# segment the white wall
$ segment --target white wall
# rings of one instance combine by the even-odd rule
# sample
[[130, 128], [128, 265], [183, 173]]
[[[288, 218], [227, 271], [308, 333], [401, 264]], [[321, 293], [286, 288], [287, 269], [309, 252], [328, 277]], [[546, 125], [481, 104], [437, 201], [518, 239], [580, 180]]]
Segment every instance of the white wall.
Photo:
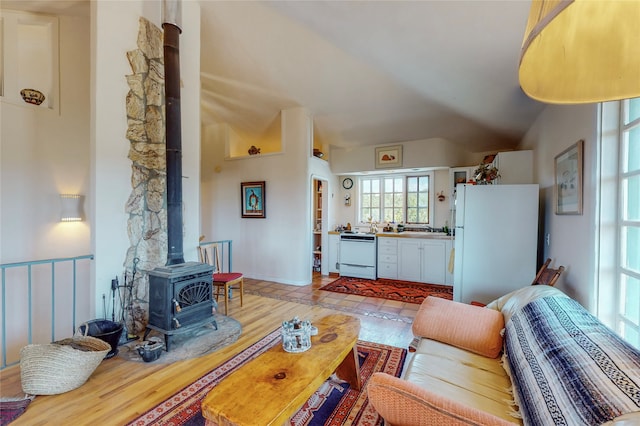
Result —
[[[449, 167], [468, 166], [480, 163], [486, 153], [472, 153], [460, 148], [451, 142], [440, 138], [433, 138], [421, 140], [400, 142], [386, 145], [403, 145], [403, 169], [431, 167]], [[375, 145], [350, 148], [332, 148], [330, 153], [331, 169], [335, 174], [344, 174], [365, 171], [375, 171]]]
[[[555, 266], [564, 265], [566, 269], [556, 286], [569, 294], [591, 311], [595, 313], [595, 236], [596, 172], [597, 110], [596, 105], [569, 106], [551, 106], [546, 107], [526, 134], [519, 149], [534, 149], [534, 180], [540, 184], [542, 209], [540, 226], [542, 230], [540, 245], [543, 249], [542, 258], [552, 257]], [[584, 139], [584, 164], [583, 215], [556, 215], [554, 211], [554, 157], [581, 139]], [[550, 237], [550, 245], [544, 244], [544, 237], [548, 233]]]
[[[125, 103], [128, 87], [125, 76], [132, 73], [125, 52], [137, 49], [138, 19], [143, 16], [156, 25], [161, 26], [161, 2], [127, 1], [123, 2], [91, 2], [91, 63], [92, 79], [91, 84], [92, 138], [91, 169], [93, 173], [92, 185], [94, 194], [92, 247], [96, 257], [95, 266], [95, 307], [102, 306], [102, 294], [110, 294], [110, 281], [118, 275], [122, 284], [123, 269], [132, 265], [123, 265], [128, 247], [126, 203], [131, 192], [131, 161], [127, 158], [130, 142], [125, 138], [127, 126]], [[199, 88], [200, 11], [198, 2], [183, 2], [183, 25], [180, 43], [181, 78], [184, 85], [181, 90], [183, 167], [183, 191], [185, 235], [184, 246], [186, 260], [197, 260], [196, 250], [199, 232], [199, 192], [198, 188], [200, 139]]]
[[[89, 161], [89, 18], [59, 16], [60, 89], [59, 109], [55, 110], [24, 104], [2, 103], [0, 132], [0, 263], [8, 263], [91, 255], [90, 234], [91, 230], [90, 221], [60, 223], [61, 207], [59, 193], [83, 194], [87, 200], [91, 200]], [[33, 342], [42, 343], [70, 336], [73, 325], [71, 305], [73, 293], [71, 263], [57, 264], [55, 271], [56, 308], [59, 313], [52, 337], [51, 316], [52, 267], [48, 264], [34, 266], [31, 271], [33, 294], [32, 319], [34, 326], [31, 336]], [[13, 268], [6, 271], [7, 286], [4, 303], [7, 320], [5, 337], [8, 363], [17, 362], [19, 358], [19, 349], [27, 343], [29, 317], [26, 307], [28, 298], [26, 287], [28, 276], [27, 268]], [[91, 280], [90, 261], [78, 261], [76, 279], [79, 300], [88, 300]], [[85, 303], [76, 310], [76, 324], [92, 317], [93, 305], [90, 310]], [[90, 215], [90, 204], [84, 202], [85, 218]]]
[[[60, 54], [60, 111], [2, 102], [0, 149], [1, 153], [0, 180], [0, 196], [2, 208], [0, 228], [0, 263], [5, 263], [90, 254], [90, 225], [86, 222], [60, 223], [60, 193], [82, 194], [91, 199], [89, 180], [89, 22], [87, 18], [61, 16], [59, 20]], [[91, 207], [85, 203], [85, 215]]]
[[[206, 241], [233, 240], [233, 268], [250, 278], [270, 280], [288, 284], [301, 285], [309, 284], [311, 277], [310, 248], [311, 187], [308, 161], [312, 123], [307, 111], [301, 107], [282, 111], [282, 154], [255, 156], [225, 160], [224, 153], [226, 138], [223, 126], [210, 126], [203, 131], [202, 186], [201, 190], [202, 208], [201, 229]], [[240, 183], [251, 181], [266, 181], [266, 219], [241, 219]]]

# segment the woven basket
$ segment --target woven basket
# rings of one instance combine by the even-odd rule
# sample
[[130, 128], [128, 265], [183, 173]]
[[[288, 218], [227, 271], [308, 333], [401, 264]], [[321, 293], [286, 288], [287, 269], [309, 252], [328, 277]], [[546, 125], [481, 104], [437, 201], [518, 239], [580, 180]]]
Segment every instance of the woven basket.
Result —
[[21, 348], [20, 355], [21, 381], [23, 390], [26, 394], [37, 395], [53, 395], [70, 391], [84, 384], [110, 350], [111, 346], [103, 340], [88, 336], [75, 336], [75, 337], [48, 344], [31, 344]]

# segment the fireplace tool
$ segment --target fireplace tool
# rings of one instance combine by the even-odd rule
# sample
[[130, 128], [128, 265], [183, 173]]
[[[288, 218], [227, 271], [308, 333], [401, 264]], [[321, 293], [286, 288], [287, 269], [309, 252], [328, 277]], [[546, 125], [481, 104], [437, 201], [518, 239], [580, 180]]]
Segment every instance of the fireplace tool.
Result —
[[119, 286], [116, 278], [114, 288], [114, 283], [112, 280], [112, 288], [114, 292], [114, 299], [115, 297], [115, 288], [124, 288], [124, 296], [120, 298], [121, 304], [121, 317], [120, 321], [123, 326], [123, 331], [120, 340], [119, 345], [122, 345], [138, 339], [137, 335], [130, 333], [127, 325], [126, 316], [127, 310], [131, 319], [132, 330], [134, 329], [133, 306], [133, 286], [135, 281], [135, 277], [137, 273], [137, 265], [139, 261], [137, 257], [133, 259], [132, 277], [129, 283], [127, 279], [128, 277], [126, 271], [124, 275], [124, 286]]

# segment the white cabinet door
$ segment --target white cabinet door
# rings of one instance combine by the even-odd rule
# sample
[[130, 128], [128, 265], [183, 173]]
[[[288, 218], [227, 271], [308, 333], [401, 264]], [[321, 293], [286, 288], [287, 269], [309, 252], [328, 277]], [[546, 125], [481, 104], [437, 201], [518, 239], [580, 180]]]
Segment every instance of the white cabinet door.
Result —
[[338, 273], [339, 271], [338, 267], [339, 257], [340, 235], [336, 234], [329, 234], [329, 244], [328, 259], [329, 263], [328, 266], [329, 273]]
[[446, 275], [447, 257], [445, 241], [439, 240], [424, 240], [421, 245], [422, 272], [420, 281], [423, 282], [433, 284], [445, 284], [446, 280]]
[[398, 244], [397, 267], [397, 278], [403, 280], [433, 284], [448, 285], [453, 285], [453, 274], [448, 270], [451, 253], [451, 240], [425, 238], [421, 239], [410, 238], [402, 239], [399, 238]]
[[409, 281], [421, 282], [421, 240], [410, 238], [402, 238], [398, 243], [398, 279]]

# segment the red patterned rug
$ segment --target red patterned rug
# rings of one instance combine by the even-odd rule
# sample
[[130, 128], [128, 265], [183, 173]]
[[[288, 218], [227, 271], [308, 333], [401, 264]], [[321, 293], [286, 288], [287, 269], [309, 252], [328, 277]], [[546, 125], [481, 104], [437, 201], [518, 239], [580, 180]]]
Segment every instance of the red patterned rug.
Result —
[[387, 279], [379, 279], [375, 280], [347, 277], [341, 277], [319, 289], [341, 293], [380, 298], [417, 304], [421, 304], [427, 296], [433, 296], [442, 298], [452, 300], [453, 296], [453, 286], [420, 283]]
[[[383, 426], [383, 420], [369, 403], [365, 389], [369, 378], [375, 372], [381, 371], [399, 377], [402, 371], [407, 352], [405, 349], [358, 340], [357, 346], [360, 364], [360, 371], [363, 391], [351, 390], [349, 384], [331, 376], [291, 419], [290, 426], [335, 426], [342, 425], [365, 426]], [[208, 392], [227, 376], [240, 367], [272, 347], [281, 343], [280, 333], [278, 329], [224, 363], [129, 423], [128, 426], [162, 425], [177, 425], [200, 426], [206, 424], [201, 412], [201, 402]]]

